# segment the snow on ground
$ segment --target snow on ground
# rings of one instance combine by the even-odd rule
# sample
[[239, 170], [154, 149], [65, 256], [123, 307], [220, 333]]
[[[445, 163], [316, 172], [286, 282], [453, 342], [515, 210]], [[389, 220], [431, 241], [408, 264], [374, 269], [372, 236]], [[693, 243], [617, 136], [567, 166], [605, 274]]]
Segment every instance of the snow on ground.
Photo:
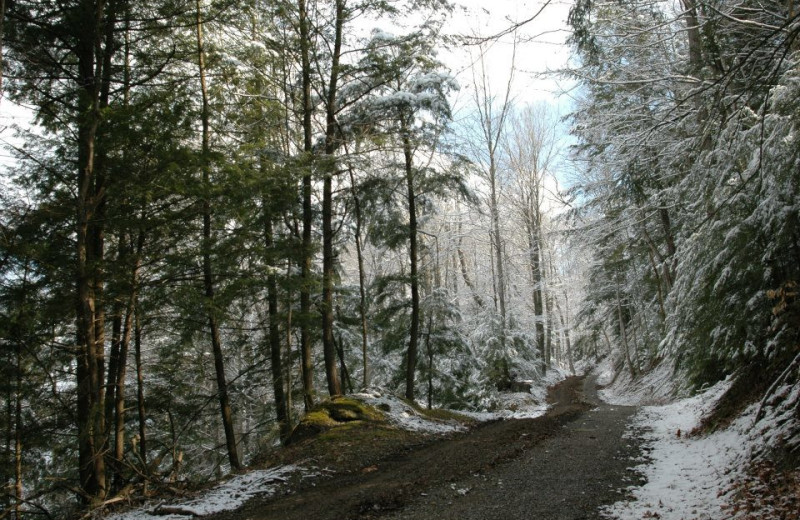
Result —
[[273, 495], [292, 473], [301, 472], [305, 478], [317, 475], [313, 471], [292, 465], [286, 465], [262, 470], [258, 470], [235, 476], [228, 480], [207, 491], [202, 496], [184, 502], [154, 503], [140, 508], [109, 516], [107, 520], [152, 520], [156, 518], [168, 520], [183, 520], [194, 517], [200, 517], [237, 509], [250, 499], [256, 496]]
[[664, 404], [672, 401], [676, 392], [675, 384], [674, 371], [669, 363], [663, 362], [641, 377], [633, 379], [626, 367], [617, 367], [609, 355], [597, 366], [598, 378], [598, 385], [611, 387], [599, 390], [598, 394], [603, 401], [616, 405], [625, 405]]
[[732, 479], [739, 476], [744, 471], [753, 441], [748, 435], [752, 428], [756, 406], [751, 406], [727, 428], [704, 436], [688, 436], [731, 385], [730, 380], [721, 382], [695, 397], [680, 400], [668, 405], [643, 407], [634, 418], [631, 435], [641, 435], [647, 448], [651, 449], [647, 461], [635, 468], [648, 479], [645, 485], [630, 489], [634, 501], [619, 502], [605, 509], [604, 513], [611, 518], [622, 520], [648, 518], [658, 518], [664, 520], [702, 520], [721, 519], [725, 517], [722, 507], [727, 502], [725, 493]]
[[[645, 486], [629, 488], [631, 500], [618, 502], [604, 509], [604, 514], [610, 518], [625, 520], [652, 518], [664, 520], [718, 520], [735, 518], [730, 507], [735, 501], [733, 483], [740, 485], [752, 478], [747, 472], [752, 462], [783, 442], [787, 447], [800, 446], [795, 407], [800, 400], [800, 384], [785, 383], [773, 391], [770, 398], [764, 401], [763, 416], [756, 422], [760, 402], [751, 405], [726, 427], [708, 434], [689, 435], [710, 414], [719, 400], [732, 384], [730, 378], [693, 396], [676, 399], [687, 389], [674, 387], [672, 369], [666, 362], [635, 380], [609, 358], [597, 367], [598, 384], [608, 386], [598, 393], [604, 401], [614, 405], [644, 405], [634, 417], [628, 435], [641, 438], [648, 454], [635, 469], [647, 479]], [[772, 518], [768, 512], [758, 518]]]
[[382, 411], [391, 423], [402, 429], [412, 431], [436, 434], [443, 434], [466, 430], [465, 426], [455, 421], [447, 421], [431, 419], [421, 414], [411, 406], [402, 400], [392, 395], [384, 395], [375, 390], [354, 394], [348, 396], [359, 400]]
[[[549, 407], [546, 402], [548, 388], [565, 379], [568, 375], [566, 371], [560, 368], [551, 368], [543, 379], [536, 382], [530, 381], [531, 387], [530, 392], [503, 393], [498, 396], [499, 404], [497, 411], [477, 411], [451, 410], [456, 413], [480, 421], [488, 421], [502, 419], [522, 419], [535, 418], [544, 415]], [[466, 426], [454, 421], [444, 421], [432, 419], [422, 415], [402, 400], [391, 395], [384, 395], [377, 391], [373, 390], [363, 393], [355, 394], [351, 396], [383, 411], [391, 422], [401, 428], [409, 430], [435, 434], [448, 433], [465, 430]]]

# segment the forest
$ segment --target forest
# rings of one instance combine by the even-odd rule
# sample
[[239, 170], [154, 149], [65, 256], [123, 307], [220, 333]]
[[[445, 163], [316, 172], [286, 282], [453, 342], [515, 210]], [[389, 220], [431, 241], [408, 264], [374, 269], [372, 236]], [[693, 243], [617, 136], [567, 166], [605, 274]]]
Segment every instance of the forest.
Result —
[[[612, 360], [617, 372], [634, 379], [666, 365], [674, 392], [686, 394], [734, 374], [765, 399], [780, 386], [800, 382], [800, 41], [800, 18], [793, 0], [574, 0], [568, 13], [570, 64], [549, 73], [569, 84], [570, 114], [564, 117], [550, 104], [515, 102], [512, 85], [530, 57], [516, 54], [507, 78], [493, 77], [486, 50], [499, 38], [523, 41], [519, 33], [549, 2], [494, 35], [453, 34], [446, 26], [460, 4], [446, 0], [3, 0], [0, 4], [0, 99], [30, 108], [35, 124], [17, 126], [0, 179], [0, 381], [2, 441], [0, 517], [72, 518], [134, 489], [139, 493], [177, 482], [206, 482], [245, 467], [286, 440], [302, 415], [328, 397], [376, 387], [428, 408], [497, 409], [503, 392], [542, 381], [547, 371]], [[452, 48], [469, 48], [471, 67], [457, 79], [442, 57]], [[799, 413], [796, 392], [784, 405]], [[797, 457], [797, 435], [785, 448]]]

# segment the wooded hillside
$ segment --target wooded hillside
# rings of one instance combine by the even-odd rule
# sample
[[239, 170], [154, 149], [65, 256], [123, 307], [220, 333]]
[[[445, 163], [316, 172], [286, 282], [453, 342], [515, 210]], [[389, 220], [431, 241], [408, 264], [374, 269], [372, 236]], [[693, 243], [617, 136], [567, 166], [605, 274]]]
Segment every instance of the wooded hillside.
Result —
[[[444, 0], [167, 0], [139, 3], [124, 0], [18, 0], [0, 3], [3, 99], [31, 107], [36, 124], [20, 128], [13, 162], [4, 166], [0, 204], [0, 303], [3, 514], [66, 516], [126, 494], [181, 481], [202, 482], [238, 469], [285, 440], [301, 416], [326, 397], [374, 386], [426, 405], [479, 410], [497, 406], [499, 393], [540, 380], [548, 368], [611, 358], [634, 378], [662, 363], [675, 368], [674, 387], [687, 391], [738, 372], [762, 385], [798, 379], [800, 247], [800, 22], [794, 2], [683, 1], [679, 4], [578, 0], [570, 13], [574, 66], [560, 73], [576, 83], [573, 113], [568, 120], [575, 145], [567, 153], [564, 124], [549, 106], [513, 103], [514, 69], [505, 80], [491, 77], [485, 59], [490, 39], [454, 38], [444, 30], [455, 6]], [[473, 67], [459, 82], [438, 55], [448, 45], [473, 49]], [[459, 89], [468, 101], [455, 117], [452, 99]]]

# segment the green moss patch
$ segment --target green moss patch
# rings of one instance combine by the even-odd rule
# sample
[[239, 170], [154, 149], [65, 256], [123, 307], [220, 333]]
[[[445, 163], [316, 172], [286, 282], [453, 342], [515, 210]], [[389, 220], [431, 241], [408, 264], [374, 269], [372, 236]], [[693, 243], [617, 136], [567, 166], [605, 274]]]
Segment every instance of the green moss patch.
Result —
[[321, 403], [309, 412], [294, 429], [286, 444], [293, 444], [309, 438], [315, 437], [334, 429], [338, 430], [348, 425], [347, 431], [357, 425], [372, 424], [381, 424], [386, 423], [386, 417], [381, 411], [358, 400], [341, 396], [332, 398]]

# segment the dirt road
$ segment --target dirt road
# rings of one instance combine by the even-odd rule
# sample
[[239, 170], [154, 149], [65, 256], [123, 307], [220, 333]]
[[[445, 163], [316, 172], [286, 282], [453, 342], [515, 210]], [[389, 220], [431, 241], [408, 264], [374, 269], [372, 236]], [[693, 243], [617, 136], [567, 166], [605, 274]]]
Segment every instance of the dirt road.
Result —
[[561, 520], [601, 518], [597, 511], [601, 505], [612, 503], [622, 497], [621, 489], [637, 482], [639, 477], [627, 469], [634, 465], [632, 459], [639, 455], [635, 441], [624, 438], [625, 428], [633, 408], [610, 406], [597, 402], [595, 389], [587, 381], [587, 400], [597, 403], [596, 407], [563, 424], [558, 434], [550, 436], [515, 459], [485, 472], [439, 486], [409, 503], [399, 512], [387, 517], [391, 519], [492, 519]]
[[379, 517], [393, 519], [540, 519], [544, 520], [598, 518], [597, 507], [620, 499], [619, 488], [630, 485], [636, 477], [628, 469], [638, 448], [624, 438], [625, 424], [634, 409], [597, 404], [593, 383], [577, 378], [570, 378], [553, 388], [550, 394], [552, 408], [545, 416], [535, 419], [499, 421], [483, 425], [452, 438], [405, 450], [365, 471], [324, 479], [299, 493], [265, 501], [253, 501], [240, 511], [224, 515], [220, 519], [286, 520], [359, 519]]

